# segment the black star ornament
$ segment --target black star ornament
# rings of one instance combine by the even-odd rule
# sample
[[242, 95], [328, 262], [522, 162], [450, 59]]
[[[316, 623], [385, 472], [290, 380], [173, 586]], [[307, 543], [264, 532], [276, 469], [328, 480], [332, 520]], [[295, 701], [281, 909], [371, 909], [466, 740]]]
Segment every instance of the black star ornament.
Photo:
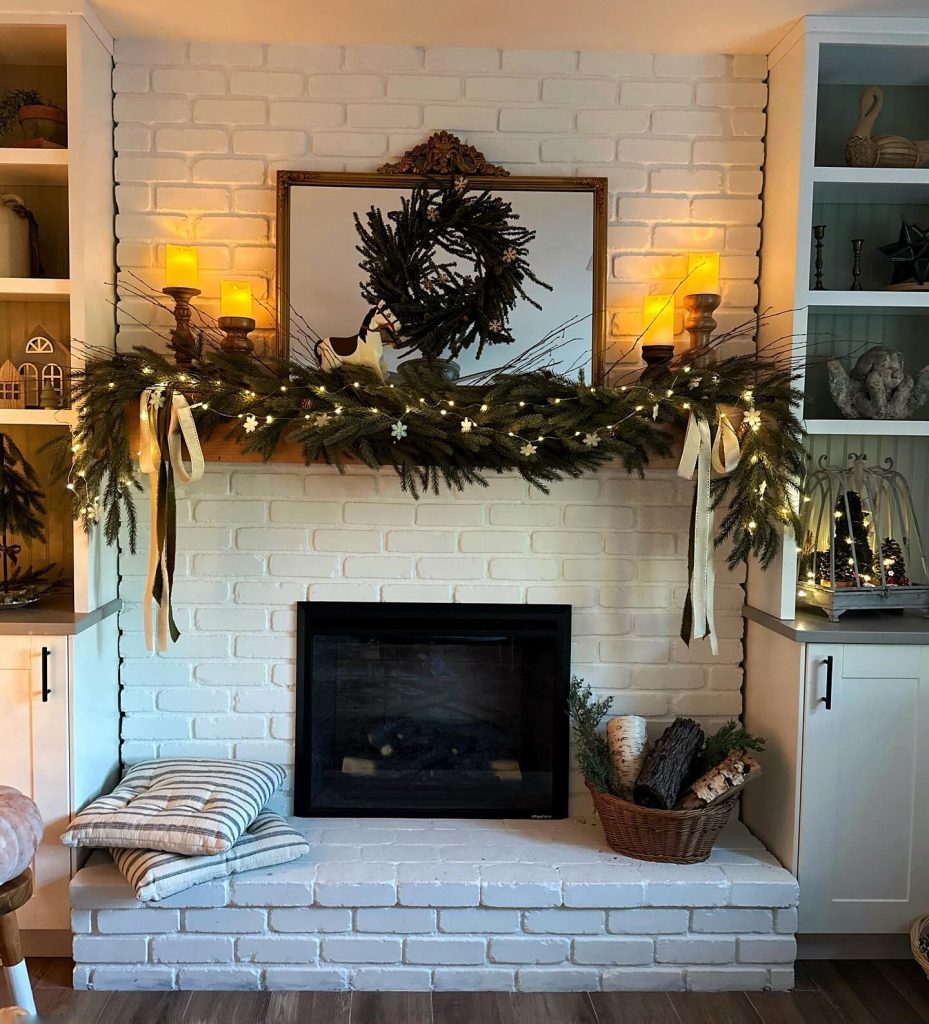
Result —
[[879, 251], [885, 254], [889, 262], [893, 265], [892, 286], [913, 282], [923, 287], [929, 280], [929, 229], [922, 229], [915, 224], [902, 221], [898, 242], [879, 247]]

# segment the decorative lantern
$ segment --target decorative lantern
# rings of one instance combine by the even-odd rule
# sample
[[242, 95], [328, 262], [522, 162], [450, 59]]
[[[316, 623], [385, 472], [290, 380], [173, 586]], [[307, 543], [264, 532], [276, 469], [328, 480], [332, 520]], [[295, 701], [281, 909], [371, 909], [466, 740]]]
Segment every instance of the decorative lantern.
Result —
[[803, 500], [803, 545], [800, 555], [797, 597], [800, 604], [822, 608], [834, 623], [845, 610], [929, 608], [929, 570], [908, 484], [888, 457], [882, 467], [867, 467], [865, 455], [850, 454], [847, 467], [828, 466], [825, 455], [819, 460], [820, 469], [809, 475]]

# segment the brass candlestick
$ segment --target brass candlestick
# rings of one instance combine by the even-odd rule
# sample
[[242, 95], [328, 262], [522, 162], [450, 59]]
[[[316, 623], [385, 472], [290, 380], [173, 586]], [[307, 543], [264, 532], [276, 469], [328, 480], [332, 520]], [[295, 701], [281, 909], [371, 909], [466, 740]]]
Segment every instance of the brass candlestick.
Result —
[[684, 323], [685, 330], [691, 335], [691, 349], [703, 350], [707, 347], [717, 326], [713, 313], [720, 305], [721, 299], [720, 294], [706, 293], [697, 293], [684, 296], [683, 304], [687, 312]]
[[201, 294], [200, 289], [192, 287], [170, 286], [161, 290], [175, 300], [175, 307], [173, 313], [176, 323], [175, 329], [171, 333], [171, 339], [169, 344], [175, 355], [175, 362], [180, 366], [190, 365], [199, 354], [199, 344], [191, 326], [192, 310], [190, 303], [193, 298]]
[[220, 344], [222, 350], [227, 353], [244, 354], [251, 354], [254, 350], [254, 346], [248, 335], [256, 326], [256, 322], [252, 317], [232, 316], [219, 316], [218, 325], [225, 335]]

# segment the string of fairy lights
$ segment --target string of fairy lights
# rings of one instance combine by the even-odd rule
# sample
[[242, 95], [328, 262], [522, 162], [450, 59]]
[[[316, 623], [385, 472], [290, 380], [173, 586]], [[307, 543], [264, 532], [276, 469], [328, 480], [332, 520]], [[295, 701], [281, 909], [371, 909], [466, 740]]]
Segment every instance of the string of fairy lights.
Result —
[[[625, 384], [614, 387], [577, 384], [578, 394], [548, 397], [542, 405], [520, 399], [511, 403], [510, 424], [502, 430], [481, 420], [482, 415], [490, 412], [493, 399], [462, 403], [451, 397], [432, 398], [421, 394], [404, 400], [402, 410], [390, 408], [398, 389], [409, 395], [410, 387], [357, 380], [344, 386], [280, 383], [276, 390], [260, 394], [254, 387], [237, 387], [219, 378], [191, 372], [162, 372], [143, 364], [141, 374], [152, 382], [140, 390], [140, 397], [160, 412], [172, 392], [177, 391], [198, 397], [188, 405], [192, 411], [209, 411], [215, 416], [238, 422], [245, 438], [267, 427], [286, 425], [324, 430], [341, 417], [357, 414], [384, 417], [383, 430], [388, 431], [394, 444], [402, 445], [411, 433], [407, 421], [426, 410], [457, 424], [460, 434], [480, 432], [504, 440], [510, 446], [513, 456], [531, 462], [545, 442], [582, 444], [588, 451], [599, 447], [604, 435], [612, 437], [622, 424], [638, 416], [658, 422], [664, 408], [684, 416], [692, 410], [692, 399], [705, 409], [710, 400], [699, 402], [701, 389], [708, 378], [710, 386], [717, 389], [722, 380], [716, 371], [687, 364], [669, 370], [659, 381]], [[640, 399], [632, 409], [612, 422], [563, 435], [555, 431], [529, 431], [518, 426], [519, 418], [550, 415], [552, 408], [598, 394], [623, 401]], [[99, 521], [100, 497], [81, 485], [80, 455], [84, 450], [84, 409], [78, 408], [78, 423], [71, 448], [73, 459], [66, 487], [76, 494], [81, 490], [78, 512], [87, 523]], [[309, 400], [326, 404], [325, 410], [282, 413], [253, 408], [291, 391], [303, 392], [297, 400], [301, 410]], [[740, 395], [743, 430], [760, 431], [763, 419], [754, 404], [754, 393], [747, 388]], [[347, 394], [357, 398], [360, 392], [371, 398], [371, 405], [344, 402]], [[137, 484], [134, 476], [124, 476], [117, 481], [119, 487], [127, 490]], [[240, 411], [228, 412], [216, 407], [232, 401], [240, 405]], [[766, 484], [763, 480], [756, 491], [759, 502], [764, 502]], [[747, 526], [751, 532], [757, 525], [753, 519]], [[110, 380], [108, 390], [116, 390], [117, 384]], [[753, 454], [753, 462], [762, 456]]]

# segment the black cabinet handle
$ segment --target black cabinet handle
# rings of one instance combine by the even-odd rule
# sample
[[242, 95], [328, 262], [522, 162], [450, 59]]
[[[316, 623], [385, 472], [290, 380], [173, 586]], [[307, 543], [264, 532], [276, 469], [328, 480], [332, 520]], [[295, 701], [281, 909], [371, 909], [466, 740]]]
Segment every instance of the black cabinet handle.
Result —
[[47, 702], [50, 694], [48, 670], [48, 661], [51, 651], [47, 646], [43, 646], [41, 650], [42, 660], [42, 701]]
[[826, 694], [824, 698], [820, 698], [818, 702], [824, 704], [826, 710], [832, 710], [833, 675], [834, 657], [831, 655], [825, 658], [826, 672]]

